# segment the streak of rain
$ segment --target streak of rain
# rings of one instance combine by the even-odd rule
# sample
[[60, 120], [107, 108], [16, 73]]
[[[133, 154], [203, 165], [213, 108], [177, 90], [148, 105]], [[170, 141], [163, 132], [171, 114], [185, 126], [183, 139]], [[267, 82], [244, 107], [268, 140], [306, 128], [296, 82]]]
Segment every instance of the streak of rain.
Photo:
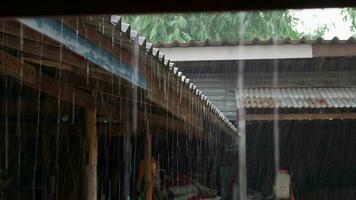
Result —
[[[314, 40], [292, 40], [280, 38], [274, 33], [269, 40], [246, 40], [248, 12], [240, 12], [237, 20], [239, 41], [216, 43], [210, 41], [185, 43], [181, 42], [151, 44], [118, 15], [35, 18], [9, 18], [0, 20], [0, 78], [1, 82], [0, 147], [0, 199], [86, 199], [90, 200], [105, 199], [176, 199], [180, 200], [209, 199], [257, 200], [268, 199], [350, 199], [355, 195], [356, 175], [356, 139], [352, 132], [355, 128], [356, 95], [353, 66], [355, 59], [349, 41], [340, 41], [337, 46], [351, 51], [333, 49], [338, 41]], [[272, 33], [276, 27], [272, 24]]]

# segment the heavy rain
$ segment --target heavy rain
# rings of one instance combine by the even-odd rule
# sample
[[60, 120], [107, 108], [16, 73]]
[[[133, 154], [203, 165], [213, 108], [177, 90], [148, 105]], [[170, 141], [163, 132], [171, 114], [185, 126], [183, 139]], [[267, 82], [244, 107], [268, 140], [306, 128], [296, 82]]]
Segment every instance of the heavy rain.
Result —
[[[156, 200], [166, 199], [183, 200], [245, 200], [286, 199], [290, 200], [329, 199], [354, 199], [356, 195], [356, 137], [353, 133], [356, 127], [356, 71], [354, 67], [356, 63], [355, 28], [355, 10], [351, 8], [315, 10], [315, 14], [326, 12], [333, 13], [339, 21], [327, 22], [314, 18], [320, 23], [311, 29], [303, 29], [303, 20], [297, 18], [304, 10], [167, 14], [18, 17], [0, 19], [0, 139], [0, 200], [25, 199], [66, 199], [109, 200], [113, 199]], [[347, 26], [348, 32], [340, 34], [338, 23]]]

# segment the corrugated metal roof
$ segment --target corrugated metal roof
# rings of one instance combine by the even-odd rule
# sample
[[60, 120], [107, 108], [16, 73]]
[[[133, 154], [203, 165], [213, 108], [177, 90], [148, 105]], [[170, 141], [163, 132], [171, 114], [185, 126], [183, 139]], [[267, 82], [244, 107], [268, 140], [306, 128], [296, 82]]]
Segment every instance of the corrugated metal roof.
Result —
[[244, 89], [241, 97], [236, 90], [237, 107], [239, 108], [240, 102], [247, 108], [276, 108], [274, 107], [283, 108], [356, 108], [356, 88], [255, 88], [251, 89]]
[[245, 41], [247, 40], [225, 41], [212, 41], [208, 39], [203, 41], [192, 40], [188, 42], [181, 42], [176, 40], [172, 42], [167, 43], [162, 41], [157, 42], [154, 46], [158, 48], [162, 48], [183, 47], [196, 47], [219, 46], [226, 46], [249, 45], [270, 45], [274, 44], [279, 45], [284, 45], [291, 44], [289, 45], [308, 44], [312, 45], [315, 44], [356, 44], [356, 38], [352, 37], [346, 40], [340, 40], [337, 36], [330, 40], [326, 40], [320, 37], [313, 40], [308, 39], [304, 37], [300, 38], [302, 39], [297, 40], [293, 40], [289, 38], [280, 39], [276, 39], [272, 38], [265, 40], [261, 40], [258, 38], [251, 40]]
[[[122, 22], [121, 17], [116, 15], [111, 15], [110, 18], [103, 19], [108, 21], [118, 30], [123, 34], [130, 38], [133, 42], [138, 44], [140, 48], [147, 52], [148, 54], [152, 56], [170, 70], [184, 83], [190, 88], [191, 92], [197, 96], [217, 117], [221, 119], [226, 126], [228, 126], [231, 130], [236, 131], [235, 126], [231, 124], [227, 118], [214, 106], [210, 102], [189, 79], [184, 76], [180, 70], [179, 72], [178, 66], [172, 62], [167, 58], [166, 58], [164, 54], [160, 52], [160, 50], [154, 47], [154, 45], [146, 41], [145, 37], [140, 37], [138, 32], [131, 30], [131, 25]], [[87, 23], [95, 26], [98, 25], [94, 23], [89, 19]], [[104, 30], [101, 31], [104, 32]], [[113, 37], [115, 36], [110, 36]]]

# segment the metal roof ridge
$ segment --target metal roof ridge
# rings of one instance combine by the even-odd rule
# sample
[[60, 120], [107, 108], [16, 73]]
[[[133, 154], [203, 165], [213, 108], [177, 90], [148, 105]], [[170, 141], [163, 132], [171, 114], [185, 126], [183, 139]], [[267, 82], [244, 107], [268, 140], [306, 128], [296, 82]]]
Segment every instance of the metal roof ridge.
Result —
[[[122, 22], [121, 17], [120, 18], [115, 24], [111, 22], [114, 26], [117, 26], [121, 28], [119, 30], [123, 33], [130, 39], [138, 43], [141, 48], [142, 48], [151, 55], [168, 68], [172, 69], [174, 71], [178, 71], [178, 72], [179, 73], [174, 73], [188, 88], [191, 92], [197, 96], [199, 100], [203, 102], [217, 117], [221, 119], [223, 123], [235, 132], [237, 130], [235, 126], [230, 122], [227, 119], [214, 105], [216, 112], [209, 106], [210, 102], [207, 97], [203, 95], [201, 91], [194, 85], [195, 84], [189, 81], [192, 79], [190, 79], [185, 76], [180, 72], [179, 71], [179, 67], [172, 63], [173, 65], [170, 63], [168, 58], [166, 58], [165, 54], [161, 53], [158, 48], [155, 47], [155, 45], [151, 45], [151, 43], [147, 42], [147, 39], [139, 36], [139, 32], [131, 30], [131, 25], [126, 23]], [[175, 41], [177, 43], [179, 44], [179, 42]], [[192, 84], [191, 88], [190, 84]]]
[[246, 46], [253, 45], [273, 45], [271, 44], [280, 45], [292, 45], [311, 44], [309, 45], [316, 44], [345, 44], [349, 43], [352, 44], [356, 43], [356, 37], [351, 36], [347, 39], [340, 39], [336, 36], [330, 39], [326, 39], [319, 37], [312, 39], [308, 38], [304, 36], [298, 39], [291, 39], [290, 37], [280, 38], [274, 38], [272, 37], [263, 39], [256, 37], [249, 40], [241, 40], [239, 39], [235, 40], [231, 40], [213, 41], [208, 39], [204, 40], [191, 40], [186, 42], [182, 41], [175, 40], [171, 42], [159, 41], [154, 44], [154, 47], [159, 48], [163, 48], [186, 47], [195, 47], [216, 46], [237, 46], [242, 44]]

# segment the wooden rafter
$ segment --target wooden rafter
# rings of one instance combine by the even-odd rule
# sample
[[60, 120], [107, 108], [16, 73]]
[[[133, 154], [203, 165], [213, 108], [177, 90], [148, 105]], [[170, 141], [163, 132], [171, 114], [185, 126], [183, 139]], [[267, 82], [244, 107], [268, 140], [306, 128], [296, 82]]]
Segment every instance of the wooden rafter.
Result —
[[[46, 75], [42, 74], [40, 79], [38, 75], [38, 72], [34, 67], [27, 63], [22, 61], [16, 57], [2, 51], [0, 51], [0, 56], [2, 63], [0, 66], [0, 70], [3, 74], [11, 76], [25, 85], [36, 90], [41, 90], [41, 92], [53, 97], [58, 98], [71, 104], [73, 103], [77, 106], [85, 108], [92, 108], [95, 103], [95, 99], [89, 94], [80, 90], [67, 85], [59, 85], [58, 80], [54, 80]], [[138, 111], [138, 122], [144, 122], [146, 117], [152, 118], [153, 123], [152, 127], [161, 128], [169, 130], [177, 130], [184, 131], [184, 126], [180, 120], [170, 119], [166, 117], [153, 114], [147, 114], [141, 111]], [[129, 108], [120, 108], [104, 102], [97, 104], [98, 113], [105, 116], [109, 116], [113, 119], [118, 120], [130, 118], [131, 116]], [[33, 102], [28, 102], [30, 108], [33, 107]], [[33, 114], [37, 114], [37, 110], [33, 109]], [[23, 106], [25, 106], [27, 102], [22, 102]], [[12, 105], [15, 103], [7, 103]]]
[[41, 79], [39, 74], [35, 68], [29, 64], [20, 60], [16, 57], [9, 54], [3, 51], [0, 51], [0, 56], [2, 64], [0, 64], [0, 69], [3, 73], [13, 77], [20, 81], [21, 83], [26, 85], [36, 90], [40, 90], [46, 94], [52, 96], [57, 97], [64, 101], [71, 103], [75, 100], [75, 104], [82, 107], [88, 108], [92, 108], [94, 105], [94, 99], [90, 97], [87, 93], [67, 85], [58, 85], [58, 81], [51, 78], [41, 73]]
[[[55, 69], [59, 69], [73, 73], [79, 76], [87, 76], [86, 72], [88, 63], [92, 66], [90, 68], [89, 79], [98, 80], [103, 83], [107, 82], [108, 87], [107, 92], [112, 92], [113, 75], [104, 70], [100, 69], [80, 56], [75, 54], [59, 44], [59, 43], [48, 38], [37, 32], [22, 26], [23, 36], [23, 42], [21, 47], [20, 32], [19, 23], [13, 22], [7, 24], [6, 21], [5, 26], [11, 26], [6, 33], [2, 33], [3, 41], [7, 41], [3, 45], [25, 52], [23, 60], [32, 63], [46, 65]], [[162, 90], [163, 82], [162, 77], [157, 76], [152, 72], [153, 67], [143, 66], [148, 64], [144, 60], [140, 60], [139, 65], [139, 69], [146, 79], [148, 80], [147, 103], [150, 102], [173, 114], [189, 125], [184, 127], [195, 130], [201, 134], [203, 130], [204, 119], [215, 125], [224, 129], [226, 133], [231, 133], [231, 130], [214, 114], [190, 91], [190, 89], [166, 69], [157, 68], [161, 74], [168, 74], [166, 81], [168, 94], [167, 98], [162, 98], [163, 88]], [[85, 24], [81, 24], [78, 30], [80, 34], [84, 34], [91, 37], [91, 41], [96, 42], [103, 48], [114, 54], [114, 56], [118, 56], [126, 62], [131, 63], [131, 58], [129, 54], [112, 44], [110, 40]], [[62, 21], [72, 29], [76, 27], [77, 22], [75, 19], [75, 26], [73, 21]], [[63, 58], [58, 65], [60, 53]], [[87, 88], [92, 91], [95, 88]], [[153, 62], [157, 64], [157, 60]], [[114, 83], [120, 82], [116, 80]], [[177, 82], [180, 86], [177, 87]]]
[[[139, 68], [142, 73], [142, 70], [144, 75], [148, 82], [148, 99], [153, 102], [159, 105], [170, 112], [174, 113], [177, 116], [192, 126], [194, 126], [202, 132], [202, 120], [192, 113], [188, 106], [190, 102], [184, 102], [178, 105], [177, 100], [182, 98], [178, 96], [175, 90], [169, 94], [168, 99], [162, 98], [162, 90], [159, 81], [159, 77], [150, 76], [152, 72], [146, 67], [144, 67], [142, 61], [139, 64]], [[127, 52], [123, 51], [115, 45], [112, 44], [112, 41], [97, 32], [93, 29], [85, 25], [82, 21], [75, 18], [62, 18], [64, 24], [71, 28], [73, 30], [77, 30], [79, 34], [86, 37], [90, 41], [95, 43], [99, 45], [104, 49], [111, 53], [115, 56], [123, 60], [126, 64], [131, 64], [133, 58]], [[184, 88], [184, 92], [183, 99], [190, 94], [190, 91], [186, 92], [186, 88]], [[167, 101], [176, 106], [168, 106]]]
[[[166, 66], [162, 66], [164, 61], [152, 60], [148, 57], [152, 56], [148, 54], [141, 48], [139, 48], [140, 54], [144, 56], [140, 59], [139, 68], [145, 76], [148, 81], [149, 79], [148, 92], [148, 96], [150, 100], [163, 107], [177, 116], [188, 123], [192, 127], [197, 129], [201, 128], [201, 119], [205, 116], [211, 125], [214, 125], [223, 129], [225, 133], [232, 133], [232, 130], [225, 125], [217, 116], [207, 109], [207, 106], [199, 100], [197, 96], [192, 94], [192, 92], [187, 85], [182, 83], [176, 76], [171, 73]], [[96, 27], [94, 31], [100, 32], [100, 37], [106, 38], [112, 46], [114, 40], [114, 45], [118, 45], [115, 41], [119, 41], [121, 45], [130, 44], [131, 41], [117, 33], [114, 26], [110, 24], [107, 18], [103, 17], [102, 19], [96, 22], [90, 22], [90, 25]], [[157, 89], [155, 83], [151, 83], [152, 80], [162, 84], [163, 77], [158, 77], [152, 76], [152, 70], [154, 69], [159, 70], [161, 74], [167, 74], [166, 81], [168, 85], [166, 89], [170, 91], [170, 95], [176, 95], [176, 97], [180, 99], [178, 104], [173, 104], [175, 107], [180, 106], [181, 112], [176, 112], [173, 110], [169, 110], [166, 108], [171, 102], [169, 98], [163, 99], [161, 98], [162, 90], [159, 90], [161, 93], [156, 97], [155, 91], [150, 90], [150, 88]], [[72, 29], [78, 26], [73, 22]], [[204, 116], [200, 114], [205, 110]], [[176, 84], [180, 85], [177, 90]], [[184, 110], [188, 110], [188, 112], [184, 112]]]

